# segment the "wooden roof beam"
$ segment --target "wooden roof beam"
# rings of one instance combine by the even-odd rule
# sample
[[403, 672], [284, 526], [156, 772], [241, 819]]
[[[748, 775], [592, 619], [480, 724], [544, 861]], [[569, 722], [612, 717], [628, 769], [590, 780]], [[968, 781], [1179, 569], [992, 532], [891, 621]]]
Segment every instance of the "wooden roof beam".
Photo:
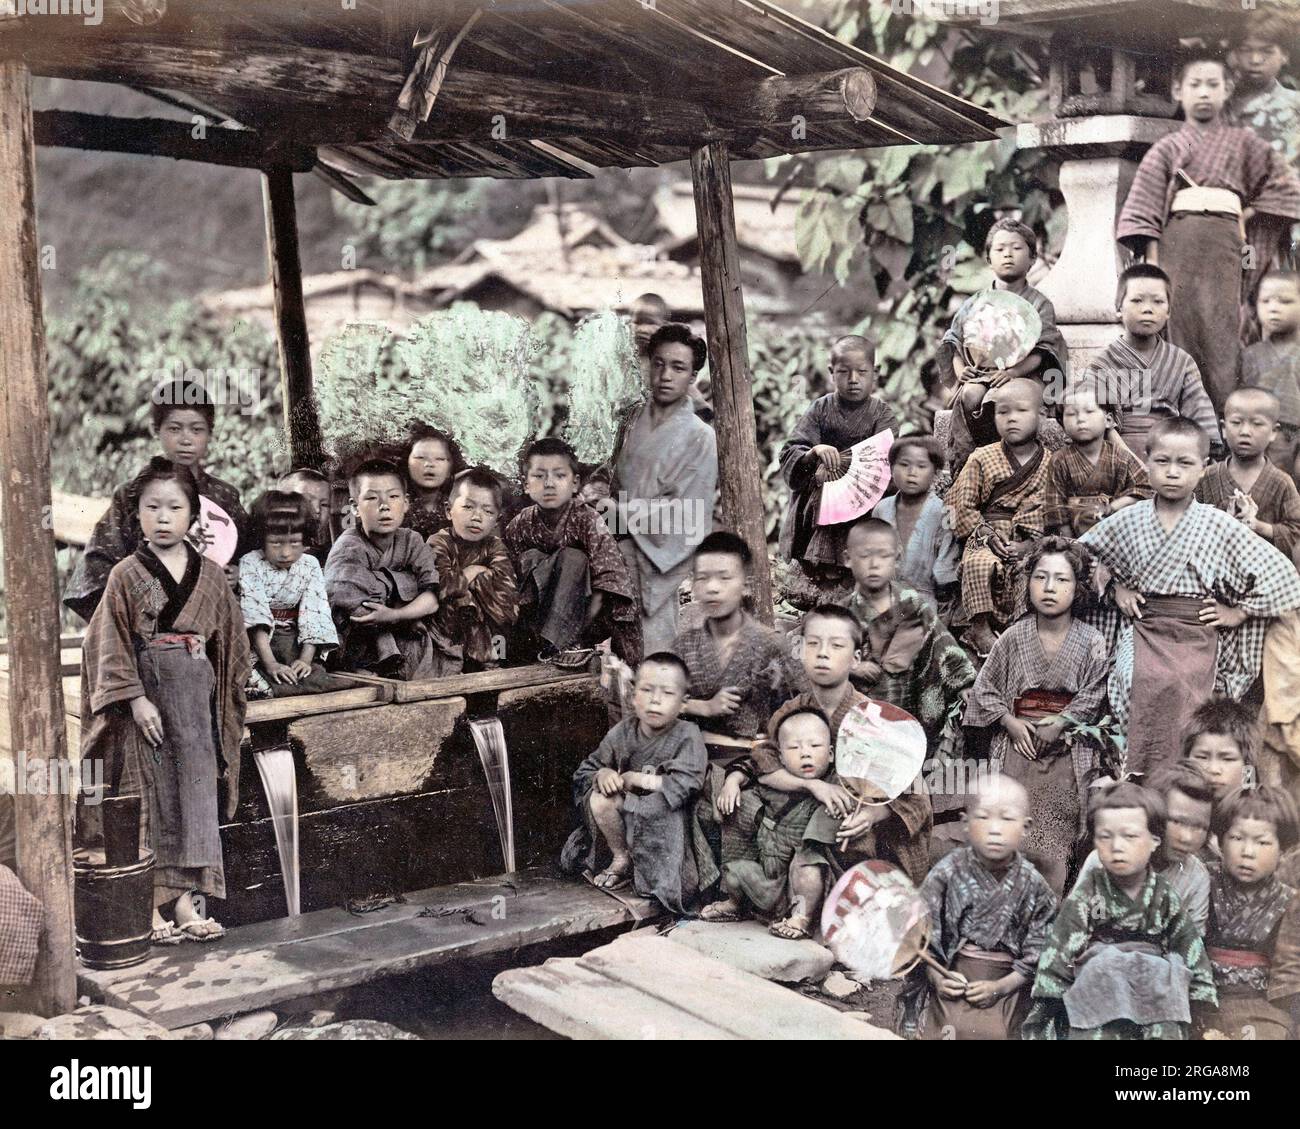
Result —
[[201, 137], [195, 137], [193, 125], [182, 121], [148, 118], [118, 118], [67, 111], [52, 110], [33, 113], [37, 145], [166, 157], [217, 165], [263, 169], [283, 168], [301, 172], [311, 171], [316, 162], [315, 151], [292, 144], [273, 141], [254, 131], [209, 126]]

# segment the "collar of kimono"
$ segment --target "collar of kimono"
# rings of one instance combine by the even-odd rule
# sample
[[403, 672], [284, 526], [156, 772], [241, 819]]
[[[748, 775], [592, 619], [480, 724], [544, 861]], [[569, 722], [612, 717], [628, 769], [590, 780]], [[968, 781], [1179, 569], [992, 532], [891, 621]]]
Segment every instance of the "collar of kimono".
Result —
[[147, 543], [143, 543], [136, 549], [135, 556], [152, 576], [159, 581], [166, 596], [166, 603], [158, 615], [156, 627], [158, 631], [170, 630], [180, 612], [192, 594], [197, 583], [203, 559], [188, 542], [183, 542], [187, 555], [186, 567], [180, 582], [176, 580], [163, 562], [149, 547]]

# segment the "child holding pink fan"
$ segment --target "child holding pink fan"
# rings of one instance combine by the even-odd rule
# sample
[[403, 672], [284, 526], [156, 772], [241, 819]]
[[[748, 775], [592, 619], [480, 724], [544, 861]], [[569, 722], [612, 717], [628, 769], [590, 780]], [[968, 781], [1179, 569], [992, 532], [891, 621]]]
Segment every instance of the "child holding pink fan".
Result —
[[875, 362], [875, 342], [855, 334], [835, 340], [830, 353], [830, 374], [836, 390], [814, 401], [782, 449], [779, 457], [781, 472], [791, 492], [790, 505], [781, 524], [780, 552], [784, 558], [800, 563], [813, 581], [833, 582], [843, 578], [842, 561], [847, 524], [818, 525], [823, 484], [840, 476], [848, 467], [848, 449], [874, 435], [898, 428], [891, 408], [874, 393], [878, 375]]

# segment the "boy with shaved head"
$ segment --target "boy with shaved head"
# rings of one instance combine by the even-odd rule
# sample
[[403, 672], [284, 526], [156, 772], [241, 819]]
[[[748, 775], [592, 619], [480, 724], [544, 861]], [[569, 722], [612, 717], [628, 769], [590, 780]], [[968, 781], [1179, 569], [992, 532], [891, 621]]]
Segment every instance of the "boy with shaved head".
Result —
[[978, 448], [967, 461], [945, 497], [954, 535], [964, 541], [961, 569], [961, 598], [970, 626], [967, 639], [980, 654], [987, 654], [1013, 609], [1018, 566], [1034, 538], [1042, 534], [1048, 463], [1038, 435], [1044, 392], [1038, 380], [1018, 377], [990, 391], [999, 442]]

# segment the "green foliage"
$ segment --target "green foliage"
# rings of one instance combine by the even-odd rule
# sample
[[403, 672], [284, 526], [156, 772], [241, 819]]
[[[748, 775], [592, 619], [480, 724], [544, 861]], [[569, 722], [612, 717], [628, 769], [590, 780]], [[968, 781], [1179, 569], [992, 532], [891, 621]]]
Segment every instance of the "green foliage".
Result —
[[[1011, 136], [995, 142], [947, 147], [892, 147], [860, 155], [812, 158], [812, 187], [805, 193], [795, 225], [804, 268], [830, 271], [841, 285], [868, 279], [867, 314], [857, 328], [879, 340], [878, 360], [887, 378], [886, 393], [906, 416], [925, 398], [923, 383], [935, 345], [950, 319], [954, 302], [987, 284], [989, 276], [979, 247], [971, 245], [991, 224], [990, 208], [1002, 201], [1017, 201], [1025, 222], [1055, 238], [1064, 219], [1061, 208], [1052, 213], [1052, 172], [1041, 153], [1017, 151]], [[1042, 59], [1027, 53], [1037, 49], [951, 31], [919, 15], [894, 13], [889, 4], [839, 0], [830, 14], [829, 25], [838, 36], [904, 70], [933, 63], [940, 55], [948, 65], [950, 90], [1009, 121], [1025, 121], [1042, 112], [1045, 97], [1037, 76]], [[769, 175], [788, 175], [781, 161], [769, 162]]]
[[359, 236], [359, 261], [376, 261], [389, 270], [422, 271], [457, 254], [479, 233], [473, 221], [485, 204], [489, 189], [482, 180], [446, 181], [402, 180], [366, 188], [376, 205], [358, 205], [336, 196], [335, 209]]
[[582, 320], [573, 335], [568, 379], [569, 409], [564, 429], [565, 437], [585, 463], [599, 463], [608, 458], [616, 435], [619, 411], [642, 396], [640, 365], [629, 324], [610, 309]]

